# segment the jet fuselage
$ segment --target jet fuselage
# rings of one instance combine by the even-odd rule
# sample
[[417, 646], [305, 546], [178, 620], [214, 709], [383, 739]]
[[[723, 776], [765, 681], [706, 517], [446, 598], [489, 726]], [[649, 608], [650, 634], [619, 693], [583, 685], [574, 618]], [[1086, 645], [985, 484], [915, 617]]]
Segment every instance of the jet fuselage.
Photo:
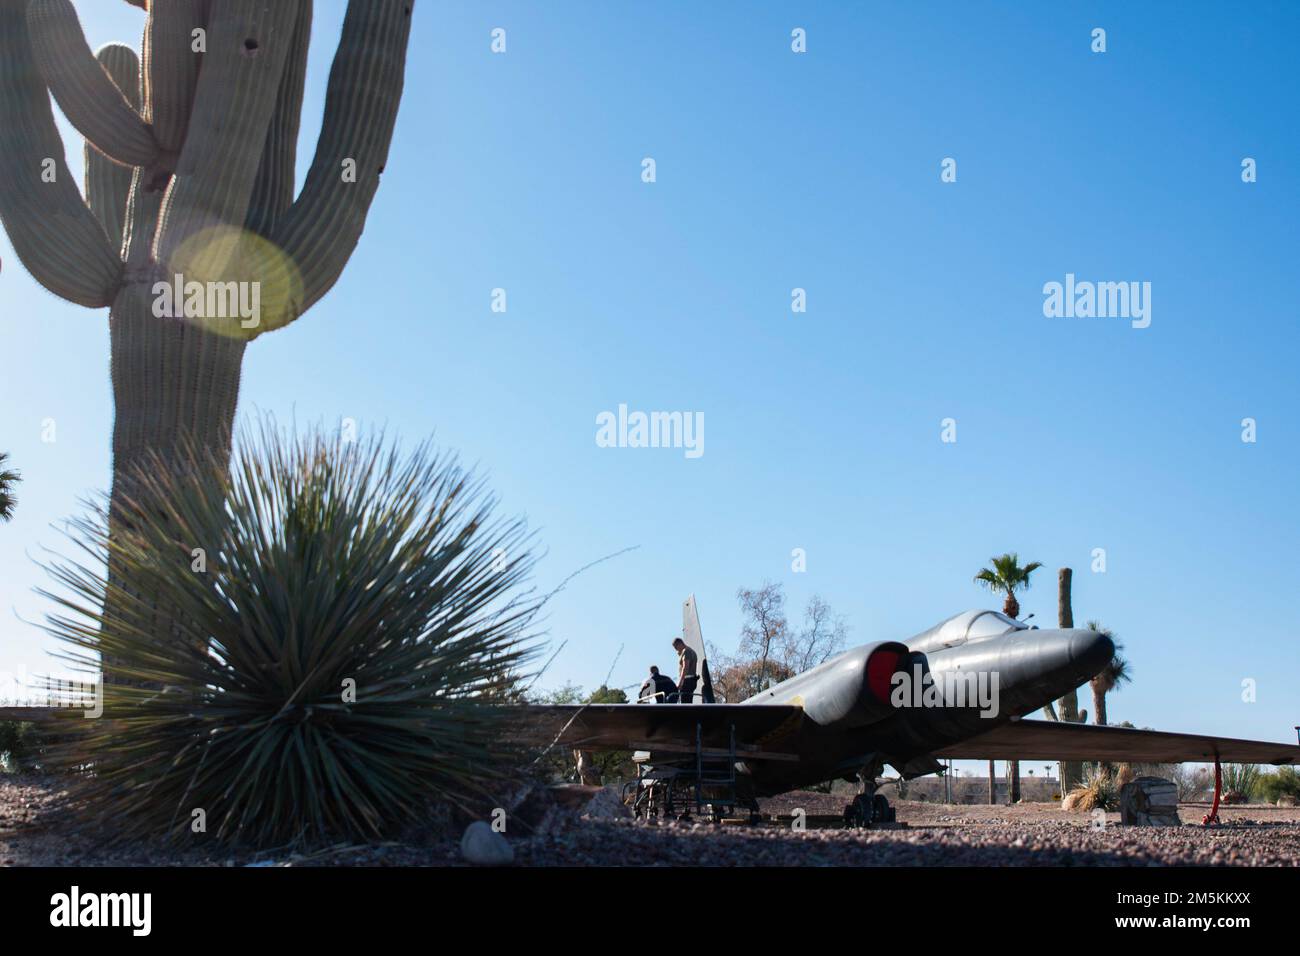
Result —
[[931, 753], [1041, 708], [1093, 678], [1114, 655], [1114, 645], [1107, 636], [1088, 629], [1035, 630], [995, 612], [971, 610], [903, 642], [880, 642], [859, 646], [744, 701], [748, 704], [796, 704], [805, 718], [783, 736], [775, 733], [764, 747], [799, 755], [799, 761], [749, 760], [745, 766], [759, 795], [773, 794], [854, 773], [874, 762], [887, 762], [905, 776], [916, 776], [939, 769]]

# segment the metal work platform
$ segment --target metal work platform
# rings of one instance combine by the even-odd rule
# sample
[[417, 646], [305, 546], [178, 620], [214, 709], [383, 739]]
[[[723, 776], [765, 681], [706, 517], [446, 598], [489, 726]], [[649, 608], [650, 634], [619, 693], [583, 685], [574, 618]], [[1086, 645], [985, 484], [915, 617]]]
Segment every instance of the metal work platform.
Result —
[[752, 799], [741, 799], [736, 768], [738, 759], [744, 759], [744, 753], [738, 751], [734, 724], [729, 729], [729, 743], [726, 748], [704, 747], [702, 725], [696, 724], [694, 747], [648, 743], [634, 754], [638, 777], [626, 785], [624, 797], [636, 816], [651, 818], [661, 815], [668, 817], [706, 816], [716, 822], [733, 815], [738, 805], [745, 804], [753, 813], [758, 810]]

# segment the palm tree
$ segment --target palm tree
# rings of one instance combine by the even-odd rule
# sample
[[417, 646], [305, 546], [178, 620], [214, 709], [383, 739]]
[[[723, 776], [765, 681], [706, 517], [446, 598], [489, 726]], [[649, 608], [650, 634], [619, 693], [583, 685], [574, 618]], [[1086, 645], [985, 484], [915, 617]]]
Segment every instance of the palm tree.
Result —
[[11, 521], [17, 500], [13, 492], [13, 485], [22, 479], [19, 472], [5, 469], [4, 465], [8, 457], [8, 453], [0, 453], [0, 521]]
[[[1040, 562], [1031, 562], [1023, 567], [1019, 565], [1018, 553], [1005, 553], [1000, 556], [990, 558], [991, 568], [983, 568], [973, 579], [995, 592], [1004, 592], [1006, 596], [1003, 611], [1009, 618], [1019, 618], [1020, 608], [1014, 592], [1029, 588], [1031, 573], [1042, 566]], [[1009, 760], [1007, 768], [1009, 781], [1009, 802], [1013, 804], [1020, 801], [1019, 760]]]
[[1122, 656], [1123, 644], [1117, 640], [1114, 634], [1097, 621], [1091, 620], [1086, 623], [1087, 628], [1107, 636], [1114, 644], [1115, 652], [1110, 660], [1090, 682], [1094, 704], [1094, 719], [1096, 724], [1103, 725], [1107, 724], [1106, 695], [1111, 692], [1119, 690], [1123, 684], [1132, 681], [1132, 665]]
[[973, 578], [976, 582], [984, 585], [994, 592], [1003, 592], [1006, 596], [1003, 611], [1008, 617], [1019, 618], [1020, 607], [1015, 595], [1015, 591], [1026, 589], [1030, 586], [1030, 574], [1043, 565], [1039, 562], [1031, 562], [1023, 567], [1019, 566], [1018, 553], [1005, 553], [990, 559], [991, 568], [984, 568]]

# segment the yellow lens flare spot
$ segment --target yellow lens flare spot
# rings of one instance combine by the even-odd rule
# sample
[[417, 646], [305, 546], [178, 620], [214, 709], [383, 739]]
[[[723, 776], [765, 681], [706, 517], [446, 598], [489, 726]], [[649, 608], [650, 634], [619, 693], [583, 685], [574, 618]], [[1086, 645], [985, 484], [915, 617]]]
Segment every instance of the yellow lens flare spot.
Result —
[[290, 256], [266, 238], [240, 227], [224, 226], [207, 229], [186, 238], [176, 249], [165, 269], [164, 278], [155, 288], [154, 315], [186, 319], [214, 333], [246, 340], [289, 323], [295, 318], [303, 298], [302, 276]]

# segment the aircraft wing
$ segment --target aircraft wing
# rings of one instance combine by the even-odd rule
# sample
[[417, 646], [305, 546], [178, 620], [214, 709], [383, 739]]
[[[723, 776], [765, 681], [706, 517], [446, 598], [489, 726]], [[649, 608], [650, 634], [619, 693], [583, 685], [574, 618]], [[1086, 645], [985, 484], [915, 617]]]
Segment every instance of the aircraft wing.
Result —
[[558, 744], [589, 750], [637, 750], [695, 748], [698, 728], [705, 748], [728, 749], [733, 726], [738, 749], [751, 753], [770, 747], [780, 753], [783, 740], [797, 731], [803, 720], [802, 708], [790, 705], [675, 704], [593, 704], [562, 706], [529, 706], [522, 709], [527, 735], [547, 743], [558, 738]]
[[1273, 764], [1300, 764], [1300, 745], [1073, 723], [1021, 719], [1012, 721], [980, 735], [933, 752], [936, 758], [1110, 761], [1158, 763], [1213, 762], [1217, 756], [1223, 762]]

